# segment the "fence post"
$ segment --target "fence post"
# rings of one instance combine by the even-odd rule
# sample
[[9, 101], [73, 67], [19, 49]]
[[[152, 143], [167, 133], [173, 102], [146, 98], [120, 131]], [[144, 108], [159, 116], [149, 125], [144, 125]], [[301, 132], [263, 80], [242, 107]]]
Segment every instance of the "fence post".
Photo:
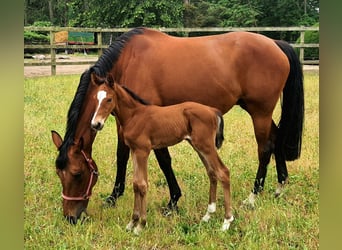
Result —
[[299, 58], [302, 65], [304, 62], [304, 47], [301, 46], [304, 46], [305, 35], [305, 31], [301, 30], [303, 31], [300, 31], [300, 47], [301, 45], [300, 49]]
[[50, 33], [50, 44], [51, 48], [50, 46], [51, 63], [51, 75], [56, 75], [56, 51], [54, 47], [55, 35], [54, 31], [51, 30]]
[[99, 46], [98, 51], [98, 56], [99, 58], [102, 54], [102, 32], [100, 31], [98, 32], [97, 33], [97, 38], [98, 48]]

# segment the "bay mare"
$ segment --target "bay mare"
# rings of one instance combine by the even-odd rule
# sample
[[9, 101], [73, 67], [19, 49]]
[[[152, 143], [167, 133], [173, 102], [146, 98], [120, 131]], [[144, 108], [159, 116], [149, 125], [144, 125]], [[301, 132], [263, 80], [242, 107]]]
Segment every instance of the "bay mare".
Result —
[[93, 73], [91, 77], [91, 84], [98, 85], [96, 110], [91, 121], [91, 127], [96, 130], [101, 130], [110, 113], [114, 114], [121, 128], [121, 132], [126, 144], [130, 149], [132, 154], [133, 171], [134, 206], [132, 219], [127, 226], [127, 230], [133, 230], [137, 235], [146, 224], [147, 210], [147, 204], [146, 197], [148, 186], [147, 162], [151, 150], [175, 145], [183, 140], [187, 140], [198, 154], [206, 168], [210, 182], [209, 201], [207, 213], [202, 219], [208, 222], [211, 213], [215, 212], [216, 208], [216, 199], [217, 181], [221, 182], [224, 192], [225, 215], [222, 230], [227, 231], [233, 219], [231, 208], [230, 181], [229, 170], [223, 163], [219, 157], [216, 148], [220, 148], [224, 139], [223, 134], [224, 127], [222, 113], [217, 109], [193, 102], [188, 102], [162, 107], [154, 105], [149, 105], [130, 90], [118, 84], [110, 77], [107, 79], [99, 78]]
[[[259, 34], [244, 32], [234, 32], [218, 35], [187, 38], [173, 37], [158, 31], [146, 28], [136, 28], [119, 36], [103, 53], [94, 66], [82, 74], [77, 91], [68, 111], [67, 126], [64, 140], [54, 131], [53, 138], [60, 137], [59, 141], [54, 140], [59, 152], [56, 162], [56, 168], [64, 173], [60, 177], [64, 192], [72, 196], [78, 196], [85, 193], [90, 177], [88, 164], [82, 152], [91, 160], [92, 146], [96, 133], [90, 126], [90, 121], [95, 110], [95, 91], [90, 83], [90, 76], [92, 72], [101, 77], [111, 74], [115, 81], [126, 86], [142, 98], [155, 105], [166, 106], [188, 101], [193, 101], [217, 108], [225, 115], [234, 105], [239, 105], [250, 114], [254, 127], [259, 162], [253, 189], [246, 202], [253, 205], [256, 196], [264, 187], [268, 163], [273, 153], [275, 158], [278, 180], [277, 197], [288, 180], [287, 162], [300, 158], [304, 110], [303, 71], [296, 53], [290, 45], [283, 41], [276, 41]], [[130, 149], [124, 142], [124, 138], [118, 132], [117, 156], [117, 173], [113, 191], [107, 199], [108, 203], [115, 204], [115, 200], [124, 193], [126, 172]], [[171, 159], [167, 147], [154, 150], [158, 162], [166, 178], [170, 192], [169, 208], [175, 208], [181, 192], [171, 166]], [[86, 201], [69, 201], [63, 200], [64, 215], [72, 221], [77, 220], [81, 212], [86, 210]], [[73, 185], [65, 185], [64, 177], [76, 172], [86, 173], [80, 177], [84, 183], [83, 191], [74, 189]], [[280, 122], [276, 123], [272, 118], [273, 111], [282, 93], [282, 108]], [[116, 128], [120, 132], [120, 123]]]

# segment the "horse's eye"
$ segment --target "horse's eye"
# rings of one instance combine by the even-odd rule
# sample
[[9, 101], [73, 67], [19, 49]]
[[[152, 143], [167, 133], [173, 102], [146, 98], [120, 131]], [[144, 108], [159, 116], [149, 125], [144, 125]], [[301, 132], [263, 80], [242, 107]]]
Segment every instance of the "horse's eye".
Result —
[[73, 177], [79, 179], [82, 175], [82, 173], [80, 172], [76, 172], [78, 173], [73, 174]]
[[112, 102], [112, 98], [110, 98], [108, 99], [107, 100], [108, 103]]

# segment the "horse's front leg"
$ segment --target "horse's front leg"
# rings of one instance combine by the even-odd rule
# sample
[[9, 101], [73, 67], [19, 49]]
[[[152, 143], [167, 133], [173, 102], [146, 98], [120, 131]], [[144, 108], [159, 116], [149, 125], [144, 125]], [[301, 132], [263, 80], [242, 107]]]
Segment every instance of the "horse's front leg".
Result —
[[124, 143], [123, 139], [118, 136], [117, 151], [116, 155], [117, 157], [117, 171], [115, 183], [111, 195], [106, 199], [106, 203], [111, 206], [114, 206], [118, 197], [122, 196], [124, 192], [125, 188], [125, 184], [126, 174], [127, 164], [129, 157], [130, 148]]
[[181, 190], [177, 182], [176, 178], [172, 169], [171, 160], [170, 154], [169, 153], [168, 148], [163, 148], [159, 149], [155, 149], [154, 152], [155, 154], [160, 167], [164, 174], [168, 184], [170, 195], [170, 200], [167, 206], [168, 210], [168, 211], [165, 211], [165, 214], [168, 214], [170, 209], [171, 210], [177, 210], [177, 203], [182, 194], [181, 195]]
[[134, 201], [134, 206], [133, 210], [132, 219], [127, 225], [126, 229], [130, 231], [133, 230], [134, 234], [139, 234], [144, 227], [146, 226], [147, 208], [146, 196], [148, 187], [147, 172], [147, 161], [149, 152], [141, 150], [135, 150], [132, 152], [133, 170], [133, 179]]

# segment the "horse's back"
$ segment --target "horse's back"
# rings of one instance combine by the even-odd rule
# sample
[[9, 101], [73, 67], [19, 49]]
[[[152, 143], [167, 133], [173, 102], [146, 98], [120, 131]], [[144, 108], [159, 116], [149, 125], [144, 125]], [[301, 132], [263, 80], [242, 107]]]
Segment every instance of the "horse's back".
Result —
[[117, 68], [120, 77], [119, 82], [128, 86], [144, 98], [157, 105], [169, 105], [186, 101], [194, 101], [218, 108], [225, 113], [242, 98], [259, 99], [262, 93], [264, 99], [273, 98], [277, 92], [276, 98], [278, 98], [284, 86], [289, 70], [289, 64], [286, 56], [279, 48], [273, 40], [262, 35], [246, 32], [234, 32], [218, 35], [188, 38], [173, 37], [154, 30], [144, 29], [143, 35], [134, 36], [124, 49], [123, 55], [119, 60]]

